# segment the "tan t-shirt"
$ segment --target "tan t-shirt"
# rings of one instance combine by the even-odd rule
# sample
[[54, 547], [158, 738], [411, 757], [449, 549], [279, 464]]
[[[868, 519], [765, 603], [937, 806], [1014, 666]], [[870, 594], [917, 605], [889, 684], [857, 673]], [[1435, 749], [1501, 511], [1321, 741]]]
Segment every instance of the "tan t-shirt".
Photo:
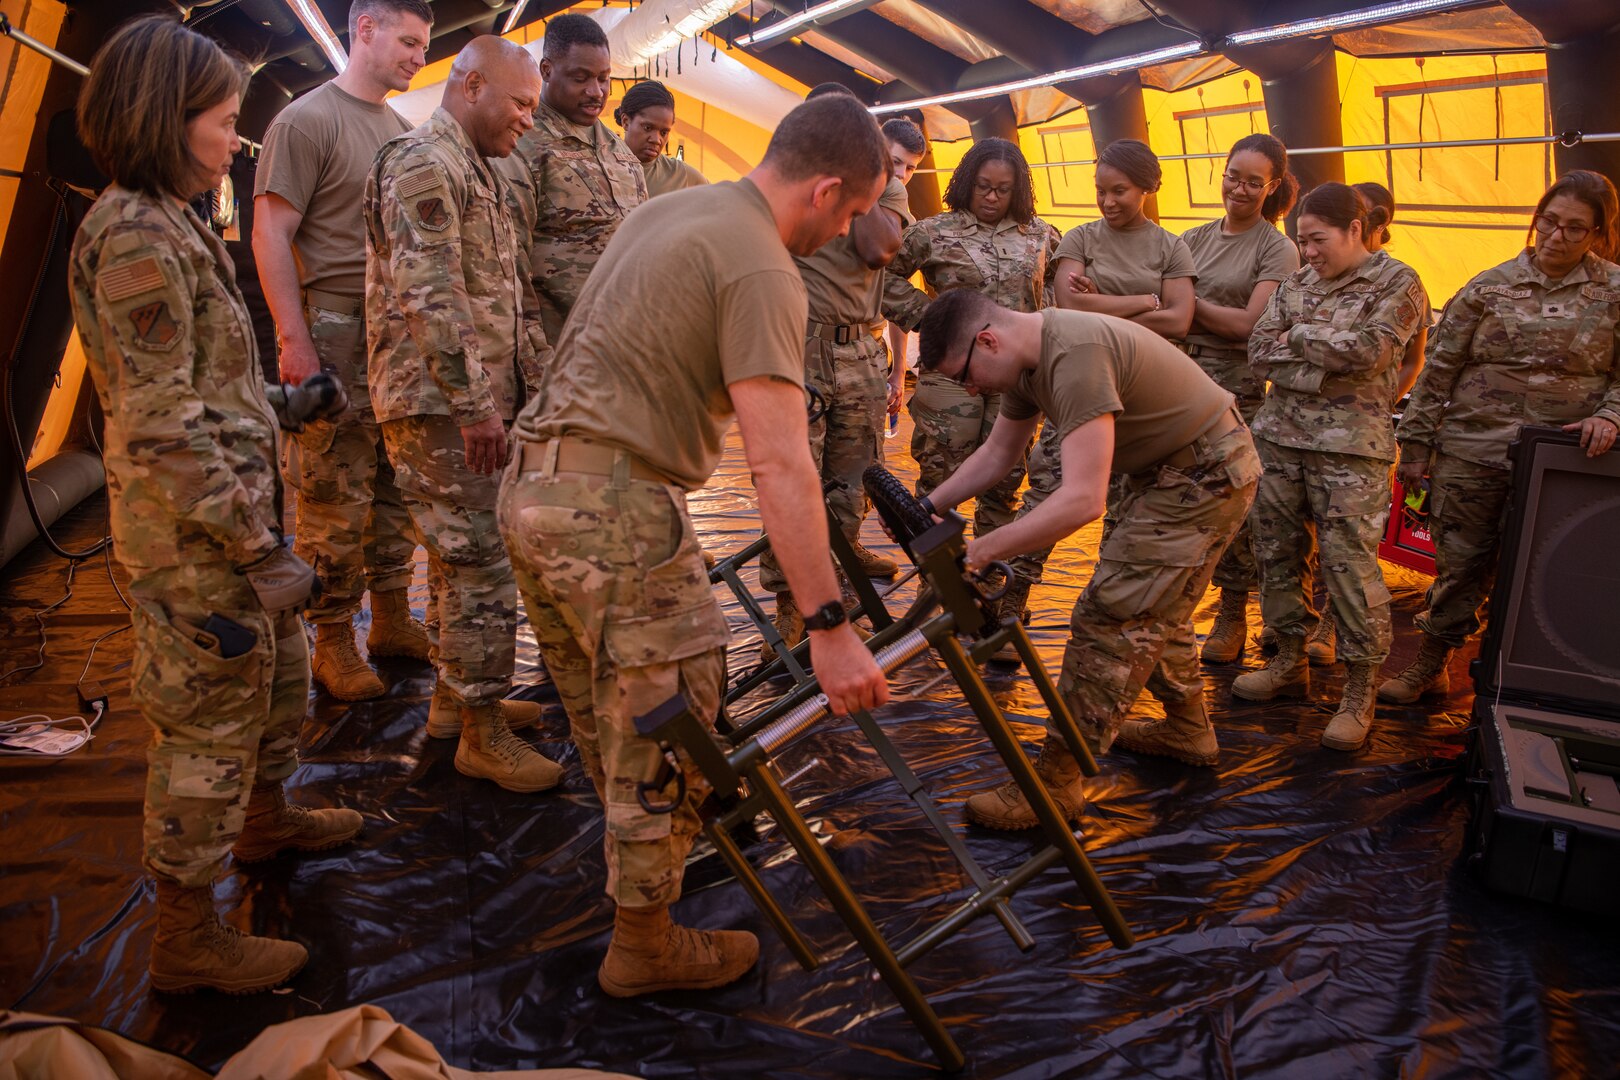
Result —
[[[1100, 219], [1072, 228], [1060, 241], [1054, 259], [1079, 259], [1085, 263], [1085, 272], [1103, 294], [1121, 296], [1162, 293], [1163, 279], [1199, 276], [1192, 257], [1183, 240], [1150, 220], [1129, 229], [1116, 230]], [[1057, 288], [1067, 288], [1067, 282], [1059, 282]]]
[[643, 163], [643, 167], [649, 198], [692, 187], [701, 186], [709, 182], [700, 172], [683, 161], [667, 154], [660, 154], [651, 164]]
[[[1192, 256], [1199, 276], [1195, 288], [1197, 297], [1223, 307], [1245, 309], [1257, 284], [1263, 281], [1282, 282], [1300, 266], [1299, 253], [1293, 242], [1274, 226], [1263, 221], [1241, 233], [1232, 236], [1222, 232], [1223, 218], [1191, 228], [1181, 236]], [[1194, 331], [1186, 337], [1187, 344], [1246, 352], [1247, 339], [1235, 341], [1214, 334]]]
[[[857, 250], [853, 236], [846, 235], [833, 239], [809, 256], [795, 257], [809, 298], [810, 319], [819, 323], [835, 324], [874, 323], [881, 318], [883, 273], [868, 266]], [[877, 204], [878, 208], [899, 214], [903, 228], [914, 223], [905, 186], [892, 176]]]
[[735, 412], [727, 387], [745, 379], [772, 375], [802, 386], [807, 298], [796, 268], [781, 239], [770, 207], [756, 185], [746, 179], [675, 192], [639, 207], [614, 233], [566, 324], [539, 393], [516, 420], [517, 435], [533, 442], [568, 433], [626, 449], [689, 490], [699, 488], [715, 471]]
[[1215, 384], [1191, 358], [1154, 332], [1128, 320], [1086, 312], [1048, 308], [1043, 310], [1042, 356], [1035, 370], [1024, 373], [1015, 389], [1001, 394], [1001, 415], [1022, 420], [1043, 413], [1061, 438], [1107, 412], [1115, 415], [1115, 444], [1111, 472], [1135, 473], [1155, 465], [1206, 432], [1233, 403], [1232, 395]]
[[411, 125], [389, 106], [361, 101], [328, 82], [288, 105], [275, 117], [266, 133], [255, 179], [254, 196], [272, 193], [284, 199], [304, 216], [292, 243], [298, 259], [301, 286], [357, 299], [365, 293], [366, 240], [361, 210], [366, 181], [378, 150], [385, 142], [411, 129]]

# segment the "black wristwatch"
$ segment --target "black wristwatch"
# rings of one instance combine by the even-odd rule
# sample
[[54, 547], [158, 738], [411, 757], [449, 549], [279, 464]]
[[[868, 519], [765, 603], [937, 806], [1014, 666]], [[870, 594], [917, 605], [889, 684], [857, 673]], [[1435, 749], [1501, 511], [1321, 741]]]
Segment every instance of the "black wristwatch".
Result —
[[827, 603], [803, 618], [805, 629], [819, 631], [833, 629], [847, 622], [847, 614], [841, 602], [835, 600]]
[[930, 497], [924, 496], [918, 499], [917, 502], [920, 508], [931, 517], [938, 516], [938, 512]]

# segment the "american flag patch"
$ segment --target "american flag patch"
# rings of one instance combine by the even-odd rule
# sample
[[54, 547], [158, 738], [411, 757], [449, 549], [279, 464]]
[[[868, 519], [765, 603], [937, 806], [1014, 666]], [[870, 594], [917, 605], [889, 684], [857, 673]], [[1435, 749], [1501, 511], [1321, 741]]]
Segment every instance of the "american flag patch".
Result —
[[403, 177], [397, 184], [396, 191], [398, 197], [404, 199], [430, 190], [438, 186], [440, 182], [437, 171], [430, 167], [426, 167], [412, 172]]
[[148, 257], [106, 269], [98, 274], [98, 280], [108, 300], [117, 301], [160, 289], [166, 282], [155, 257]]

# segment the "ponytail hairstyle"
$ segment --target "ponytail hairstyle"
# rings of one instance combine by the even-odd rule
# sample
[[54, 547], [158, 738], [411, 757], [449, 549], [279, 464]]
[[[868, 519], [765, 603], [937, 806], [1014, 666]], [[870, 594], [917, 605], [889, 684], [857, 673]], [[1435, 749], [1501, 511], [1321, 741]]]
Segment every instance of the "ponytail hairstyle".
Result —
[[1096, 164], [1109, 166], [1122, 173], [1133, 184], [1149, 194], [1157, 193], [1162, 183], [1162, 168], [1157, 157], [1145, 143], [1132, 139], [1120, 139], [1108, 144], [1097, 156]]
[[1392, 239], [1388, 226], [1393, 222], [1397, 206], [1392, 194], [1384, 185], [1374, 182], [1361, 182], [1352, 186], [1362, 196], [1368, 207], [1369, 230], [1362, 238], [1371, 251], [1371, 238], [1376, 235], [1380, 245], [1388, 245]]
[[1348, 231], [1352, 223], [1359, 223], [1362, 237], [1366, 237], [1371, 226], [1366, 202], [1356, 189], [1339, 182], [1326, 182], [1312, 189], [1300, 202], [1299, 214], [1316, 217], [1341, 230]]
[[1608, 261], [1615, 261], [1620, 247], [1620, 239], [1617, 235], [1620, 225], [1620, 199], [1612, 182], [1602, 174], [1578, 168], [1565, 173], [1545, 192], [1536, 206], [1526, 244], [1530, 246], [1534, 230], [1534, 217], [1543, 213], [1551, 200], [1559, 195], [1565, 195], [1585, 202], [1594, 214], [1594, 228], [1590, 252]]
[[619, 105], [614, 112], [614, 118], [621, 128], [625, 128], [636, 114], [649, 108], [665, 107], [675, 112], [675, 100], [672, 93], [660, 82], [652, 80], [644, 80], [634, 84], [627, 89]]
[[1239, 152], [1254, 152], [1266, 157], [1271, 164], [1273, 180], [1279, 181], [1262, 203], [1261, 213], [1264, 219], [1274, 224], [1293, 208], [1299, 194], [1299, 182], [1289, 171], [1287, 152], [1283, 143], [1272, 135], [1264, 133], [1255, 133], [1238, 140], [1229, 151], [1227, 162]]

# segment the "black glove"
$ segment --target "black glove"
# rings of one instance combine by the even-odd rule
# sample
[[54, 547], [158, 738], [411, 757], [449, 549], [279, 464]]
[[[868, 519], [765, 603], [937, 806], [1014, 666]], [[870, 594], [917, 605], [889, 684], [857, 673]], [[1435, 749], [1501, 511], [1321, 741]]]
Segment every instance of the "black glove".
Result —
[[297, 385], [281, 384], [281, 407], [276, 409], [278, 420], [282, 429], [295, 433], [303, 432], [307, 420], [333, 420], [347, 409], [349, 401], [344, 385], [329, 373], [318, 372]]

